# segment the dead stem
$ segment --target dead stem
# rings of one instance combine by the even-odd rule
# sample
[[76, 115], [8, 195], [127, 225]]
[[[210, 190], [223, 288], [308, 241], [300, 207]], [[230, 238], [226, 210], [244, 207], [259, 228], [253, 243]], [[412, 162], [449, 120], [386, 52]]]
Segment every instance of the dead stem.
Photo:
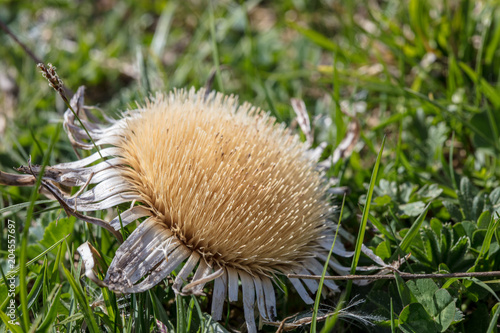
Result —
[[[416, 279], [441, 278], [449, 278], [472, 277], [493, 277], [500, 276], [500, 271], [492, 271], [490, 272], [474, 272], [464, 273], [426, 274], [416, 274], [400, 273], [401, 278], [409, 280]], [[327, 280], [372, 280], [395, 279], [395, 275], [344, 275], [342, 276], [325, 276], [324, 279]], [[320, 280], [322, 276], [318, 275], [289, 274], [286, 277], [291, 278], [309, 279]]]

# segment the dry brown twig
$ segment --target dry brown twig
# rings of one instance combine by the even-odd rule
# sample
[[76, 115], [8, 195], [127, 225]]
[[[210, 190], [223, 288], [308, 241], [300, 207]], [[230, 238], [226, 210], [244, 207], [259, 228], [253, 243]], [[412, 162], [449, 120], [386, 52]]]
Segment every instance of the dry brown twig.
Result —
[[32, 59], [37, 63], [41, 63], [43, 61], [35, 55], [31, 50], [31, 49], [27, 47], [24, 43], [19, 40], [16, 36], [8, 27], [4, 22], [0, 20], [0, 28], [16, 42], [30, 57]]
[[[276, 333], [280, 333], [283, 331], [287, 331], [296, 329], [302, 326], [309, 325], [312, 321], [312, 317], [305, 317], [297, 320], [291, 323], [287, 323], [285, 322], [297, 316], [296, 314], [285, 318], [280, 322], [266, 322], [266, 324], [273, 326], [279, 325], [278, 329], [277, 329]], [[316, 319], [317, 323], [323, 321], [332, 316], [336, 314], [336, 312], [331, 312], [322, 316], [318, 316]]]
[[[401, 278], [410, 280], [413, 279], [441, 278], [450, 278], [473, 277], [500, 277], [500, 271], [493, 271], [489, 272], [478, 272], [452, 273], [438, 274], [440, 273], [432, 274], [419, 274], [399, 273]], [[329, 280], [372, 280], [395, 279], [396, 275], [354, 275], [332, 276], [325, 276], [324, 279]], [[292, 278], [309, 279], [313, 279], [317, 280], [321, 279], [321, 275], [310, 275], [292, 274], [288, 274], [287, 277]]]

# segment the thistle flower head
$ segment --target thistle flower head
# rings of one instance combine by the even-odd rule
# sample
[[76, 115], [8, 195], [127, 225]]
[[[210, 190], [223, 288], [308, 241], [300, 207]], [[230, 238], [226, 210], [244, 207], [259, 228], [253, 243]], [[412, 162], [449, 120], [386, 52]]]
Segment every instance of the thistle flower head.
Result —
[[[103, 147], [100, 152], [84, 159], [47, 168], [43, 176], [45, 186], [70, 214], [108, 229], [116, 235], [118, 230], [136, 220], [146, 217], [118, 249], [103, 281], [98, 280], [93, 273], [91, 263], [86, 269], [86, 274], [100, 285], [122, 293], [142, 292], [159, 283], [184, 262], [173, 284], [173, 289], [180, 294], [200, 294], [207, 282], [214, 280], [212, 315], [216, 320], [221, 319], [224, 300], [237, 301], [239, 284], [241, 280], [245, 317], [249, 331], [256, 331], [253, 310], [255, 302], [263, 320], [272, 320], [276, 315], [273, 276], [277, 274], [322, 274], [324, 261], [332, 245], [334, 225], [330, 220], [331, 210], [323, 177], [316, 169], [316, 162], [309, 158], [307, 147], [295, 136], [265, 113], [249, 104], [238, 105], [236, 98], [203, 91], [179, 90], [166, 95], [158, 94], [139, 109], [126, 112], [120, 120], [109, 120], [111, 124], [98, 124], [82, 103], [83, 88], [71, 101], [72, 107], [79, 110], [85, 130], [75, 124], [75, 114], [69, 110], [65, 115], [65, 128], [74, 147], [90, 150], [96, 145]], [[79, 213], [109, 208], [125, 202], [137, 203], [109, 223]], [[313, 303], [310, 293], [314, 294], [319, 286], [315, 280], [300, 280], [291, 278], [291, 282], [305, 302]], [[83, 187], [76, 197], [65, 194], [53, 183]], [[349, 255], [338, 241], [333, 252], [345, 256]], [[334, 270], [345, 273], [345, 269], [334, 260], [328, 262]], [[85, 243], [78, 251], [87, 258], [91, 251]], [[332, 281], [325, 281], [325, 285], [335, 291], [339, 289]], [[88, 184], [96, 184], [90, 190], [82, 191]]]
[[167, 228], [188, 248], [199, 253], [207, 261], [222, 267], [231, 267], [251, 273], [267, 274], [299, 267], [300, 262], [312, 256], [323, 231], [330, 207], [325, 197], [325, 187], [319, 173], [315, 171], [313, 163], [305, 157], [303, 145], [265, 114], [247, 104], [238, 108], [234, 98], [219, 95], [206, 102], [201, 94], [179, 92], [167, 97], [159, 95], [144, 107], [146, 111], [132, 116], [126, 123], [123, 130], [124, 136], [118, 145], [127, 168], [123, 169], [123, 177], [157, 221]]

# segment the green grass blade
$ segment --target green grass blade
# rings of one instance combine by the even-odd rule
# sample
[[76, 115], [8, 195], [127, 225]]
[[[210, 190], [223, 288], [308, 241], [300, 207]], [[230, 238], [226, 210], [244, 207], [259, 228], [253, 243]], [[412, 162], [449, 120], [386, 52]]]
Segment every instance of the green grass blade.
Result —
[[337, 321], [339, 315], [343, 305], [345, 304], [345, 299], [346, 294], [344, 292], [340, 297], [336, 307], [333, 315], [328, 318], [327, 319], [323, 328], [320, 333], [328, 333], [333, 332], [333, 330]]
[[61, 266], [64, 273], [76, 298], [84, 317], [87, 324], [88, 328], [91, 333], [99, 333], [100, 331], [97, 324], [96, 320], [87, 300], [85, 293], [81, 286], [75, 279], [71, 273], [63, 266]]
[[395, 333], [395, 322], [394, 313], [393, 300], [391, 296], [390, 301], [390, 309], [391, 315], [390, 319], [391, 329], [391, 333]]
[[391, 240], [392, 241], [396, 241], [396, 239], [392, 233], [388, 231], [380, 221], [376, 218], [373, 215], [369, 214], [369, 219], [371, 223], [375, 226], [380, 233], [387, 237], [387, 239]]
[[289, 26], [297, 31], [301, 34], [309, 39], [313, 42], [325, 49], [337, 53], [341, 53], [342, 50], [340, 48], [337, 44], [325, 36], [312, 29], [302, 27], [294, 22], [288, 22]]
[[500, 298], [494, 290], [484, 282], [478, 279], [478, 278], [473, 277], [471, 278], [465, 278], [472, 281], [489, 292], [492, 296], [494, 296], [498, 303], [499, 301], [500, 303]]
[[196, 309], [196, 313], [198, 314], [200, 325], [200, 330], [204, 329], [207, 327], [205, 318], [204, 317], [203, 312], [197, 299], [195, 296], [191, 296], [191, 298], [193, 302]]
[[[361, 223], [359, 230], [353, 259], [351, 267], [351, 274], [355, 274], [358, 262], [361, 255], [361, 248], [363, 244], [364, 237], [370, 209], [374, 189], [381, 161], [382, 155], [384, 149], [385, 143], [386, 138], [384, 136], [376, 161], [371, 177], [370, 183], [362, 216]], [[346, 299], [348, 299], [351, 291], [352, 285], [352, 280], [347, 282], [346, 293]]]
[[405, 253], [407, 252], [413, 239], [418, 233], [430, 207], [430, 203], [428, 203], [424, 210], [412, 225], [410, 229], [403, 239], [400, 245], [401, 250]]
[[324, 265], [321, 278], [319, 282], [318, 291], [317, 289], [316, 295], [313, 312], [312, 316], [310, 332], [315, 333], [316, 331], [316, 323], [320, 300], [321, 300], [321, 294], [324, 282], [324, 278], [327, 272], [328, 264], [330, 260], [334, 247], [335, 243], [337, 239], [338, 231], [340, 227], [343, 214], [343, 211], [345, 203], [346, 195], [344, 195], [343, 199], [339, 218], [339, 222], [337, 228], [331, 248]]
[[214, 15], [215, 7], [214, 1], [210, 1], [209, 6], [208, 4], [209, 10], [209, 19], [210, 31], [212, 46], [212, 55], [214, 64], [216, 71], [216, 77], [218, 88], [221, 92], [224, 92], [224, 88], [220, 70], [219, 51], [218, 51], [216, 31], [215, 30], [215, 20]]
[[488, 251], [489, 251], [493, 236], [498, 227], [500, 223], [500, 219], [496, 219], [495, 220], [493, 216], [491, 216], [487, 231], [483, 242], [481, 248], [480, 252], [477, 258], [476, 257], [475, 265], [473, 266], [477, 266], [479, 262]]
[[[1, 218], [4, 218], [11, 215], [11, 214], [21, 210], [22, 209], [30, 206], [32, 202], [26, 202], [18, 204], [7, 206], [7, 207], [0, 209]], [[34, 203], [36, 205], [56, 202], [53, 200], [39, 200]]]
[[186, 330], [185, 315], [184, 300], [182, 296], [180, 295], [176, 295], [176, 313], [177, 317], [176, 324], [176, 332], [182, 333], [187, 332]]
[[[56, 286], [55, 289], [55, 296], [52, 295], [49, 299], [49, 301], [51, 301], [50, 305], [48, 306], [48, 310], [46, 315], [39, 327], [37, 328], [36, 332], [47, 332], [49, 329], [54, 323], [57, 313], [57, 304], [59, 301], [61, 295], [62, 287], [60, 286]], [[51, 293], [54, 294], [54, 292]]]
[[498, 320], [500, 313], [500, 303], [497, 303], [493, 308], [493, 309], [497, 308], [496, 309], [490, 321], [487, 332], [485, 333], [491, 333], [496, 332], [496, 327], [498, 324]]
[[[39, 275], [38, 275], [28, 295], [28, 309], [30, 309], [38, 298], [43, 287], [44, 274], [43, 273]], [[42, 268], [45, 270], [46, 268], [47, 267]]]

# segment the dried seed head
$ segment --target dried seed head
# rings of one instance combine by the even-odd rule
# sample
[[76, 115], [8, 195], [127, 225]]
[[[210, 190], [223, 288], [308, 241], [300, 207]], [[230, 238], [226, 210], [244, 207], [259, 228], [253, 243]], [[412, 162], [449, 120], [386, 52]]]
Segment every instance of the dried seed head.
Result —
[[59, 93], [64, 93], [64, 89], [63, 88], [64, 86], [62, 81], [58, 75], [56, 71], [56, 67], [49, 63], [47, 68], [43, 63], [39, 63], [37, 66], [41, 71], [43, 77], [48, 80], [49, 84], [50, 88], [51, 87]]
[[127, 121], [123, 138], [118, 145], [127, 166], [122, 173], [132, 189], [151, 210], [156, 218], [164, 224], [189, 248], [200, 253], [207, 261], [244, 270], [251, 274], [287, 271], [297, 267], [302, 260], [312, 256], [323, 231], [330, 207], [326, 199], [322, 177], [314, 168], [314, 163], [306, 158], [304, 145], [281, 126], [274, 124], [274, 119], [248, 104], [238, 107], [234, 98], [219, 96], [205, 101], [203, 94], [191, 95], [184, 91], [170, 96], [159, 95], [145, 106], [143, 111]]
[[[256, 332], [253, 307], [257, 303], [260, 315], [268, 322], [277, 316], [272, 278], [275, 274], [290, 273], [322, 275], [325, 260], [332, 245], [334, 224], [328, 220], [331, 208], [326, 197], [326, 187], [306, 146], [266, 114], [248, 104], [238, 106], [235, 98], [213, 93], [180, 90], [166, 95], [159, 94], [142, 108], [125, 113], [122, 118], [105, 125], [95, 122], [95, 118], [83, 104], [83, 90], [81, 86], [71, 101], [72, 109], [65, 112], [63, 125], [74, 148], [91, 150], [100, 145], [100, 151], [84, 159], [45, 168], [42, 183], [45, 189], [61, 203], [67, 213], [107, 229], [120, 240], [120, 229], [141, 218], [146, 217], [117, 250], [103, 281], [93, 274], [94, 261], [90, 244], [82, 244], [78, 250], [85, 262], [85, 274], [99, 285], [121, 293], [144, 292], [159, 283], [185, 261], [171, 288], [178, 294], [201, 294], [206, 283], [213, 280], [212, 318], [221, 320], [224, 300], [237, 301], [240, 280], [246, 321], [249, 332]], [[289, 278], [291, 283], [307, 304], [315, 303], [309, 294], [317, 291], [319, 282], [308, 279]], [[112, 208], [122, 203], [132, 203], [132, 207], [109, 222], [79, 213]], [[350, 270], [331, 258], [328, 265], [337, 272], [346, 274]], [[347, 252], [339, 241], [332, 250], [336, 255], [352, 256], [352, 252]], [[68, 186], [81, 187], [74, 197], [60, 189]], [[325, 280], [324, 285], [334, 291], [340, 290], [333, 281]], [[40, 167], [30, 165], [29, 172], [37, 177], [41, 171]], [[191, 282], [182, 287], [194, 270]], [[46, 70], [53, 80], [56, 74]]]

